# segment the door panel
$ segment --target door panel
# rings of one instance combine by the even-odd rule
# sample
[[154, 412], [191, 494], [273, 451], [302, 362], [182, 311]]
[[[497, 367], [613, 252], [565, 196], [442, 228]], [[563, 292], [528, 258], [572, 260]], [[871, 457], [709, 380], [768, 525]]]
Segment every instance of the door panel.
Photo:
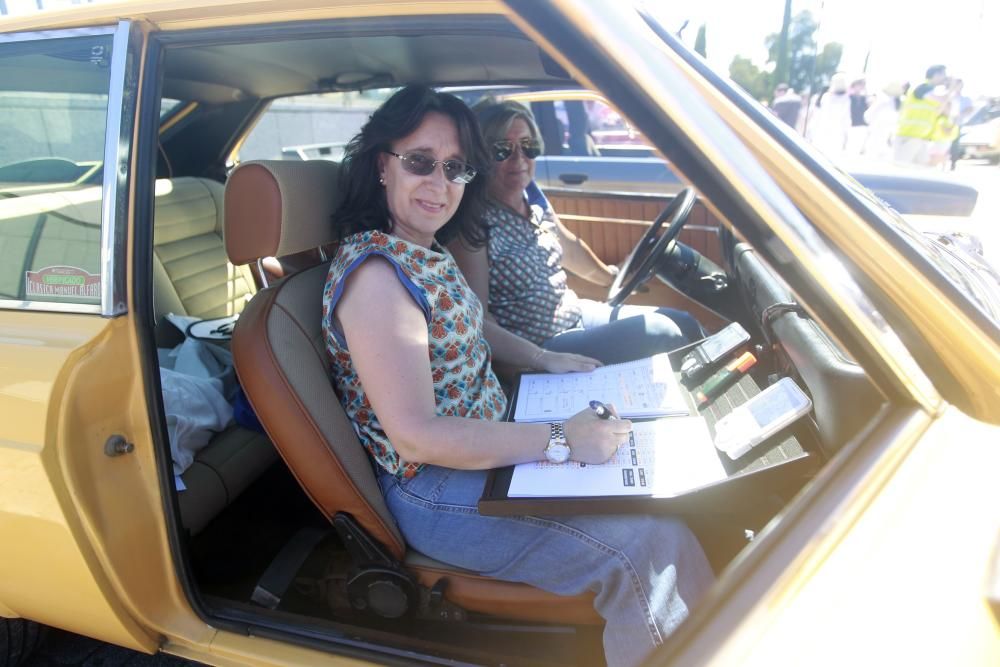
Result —
[[[107, 385], [129, 369], [118, 354], [102, 359], [102, 372], [90, 379], [104, 378], [102, 383], [66, 384], [78, 363], [103, 343], [115, 322], [93, 316], [49, 313], [0, 311], [0, 428], [0, 561], [3, 565], [0, 581], [0, 603], [18, 615], [149, 652], [157, 646], [154, 637], [140, 630], [126, 612], [91, 540], [92, 524], [80, 510], [71, 478], [88, 486], [103, 485], [120, 493], [116, 501], [132, 509], [139, 498], [115, 480], [99, 473], [123, 468], [103, 456], [103, 434], [121, 430], [120, 415], [125, 397]], [[92, 401], [105, 401], [104, 415], [76, 413], [67, 423], [65, 412], [74, 403], [67, 398], [67, 387]], [[113, 527], [137, 546], [144, 544], [146, 535], [125, 523]], [[79, 458], [91, 458], [100, 464], [96, 471], [77, 468]], [[134, 558], [146, 549], [132, 549]]]
[[[5, 260], [0, 297], [0, 607], [27, 618], [145, 651], [156, 651], [163, 624], [148, 619], [169, 618], [179, 626], [177, 584], [169, 554], [134, 332], [126, 313], [127, 235], [133, 133], [144, 36], [137, 26], [124, 22], [117, 25], [21, 35], [0, 44], [0, 62], [7, 72], [0, 125], [8, 129], [0, 153], [0, 162], [17, 165], [0, 184], [0, 253]], [[135, 445], [132, 453], [108, 457], [104, 445], [113, 434]]]
[[[605, 194], [590, 192], [578, 192], [551, 188], [545, 191], [548, 199], [564, 224], [588, 243], [604, 262], [621, 263], [651, 223], [670, 201], [670, 197], [621, 193]], [[719, 222], [699, 200], [694, 207], [687, 224], [678, 239], [717, 264], [722, 264], [721, 249], [719, 243]]]
[[[620, 193], [606, 194], [548, 188], [545, 193], [562, 222], [575, 234], [579, 235], [605, 263], [620, 264], [640, 239], [654, 219], [670, 201], [669, 197]], [[644, 289], [631, 297], [627, 303], [670, 307], [688, 311], [698, 319], [707, 330], [716, 331], [729, 323], [725, 318], [696, 302], [677, 290], [655, 279], [648, 282]], [[719, 236], [719, 222], [700, 201], [695, 204], [688, 222], [678, 239], [718, 264], [722, 264]], [[582, 297], [602, 301], [607, 297], [607, 290], [570, 274], [569, 285]]]

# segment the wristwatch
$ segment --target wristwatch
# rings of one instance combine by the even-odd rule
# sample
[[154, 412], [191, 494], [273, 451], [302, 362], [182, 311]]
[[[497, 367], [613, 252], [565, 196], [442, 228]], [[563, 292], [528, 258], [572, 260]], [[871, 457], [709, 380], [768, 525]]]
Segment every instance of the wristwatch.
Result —
[[563, 463], [570, 459], [571, 449], [567, 441], [562, 423], [550, 423], [550, 436], [546, 447], [544, 453], [548, 461], [554, 463]]

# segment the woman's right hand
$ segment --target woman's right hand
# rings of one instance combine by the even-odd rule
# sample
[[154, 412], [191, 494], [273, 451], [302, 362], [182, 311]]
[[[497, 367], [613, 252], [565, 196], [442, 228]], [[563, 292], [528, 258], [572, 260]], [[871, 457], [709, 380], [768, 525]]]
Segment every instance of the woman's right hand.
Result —
[[591, 371], [602, 365], [600, 361], [583, 355], [572, 353], [563, 353], [546, 350], [542, 350], [533, 363], [534, 368], [550, 373], [581, 372]]
[[[588, 408], [581, 411], [564, 423], [564, 430], [568, 444], [572, 450], [571, 459], [577, 461], [590, 464], [600, 464], [612, 457], [620, 445], [627, 441], [633, 423], [629, 420], [615, 419], [600, 419], [593, 410]], [[609, 405], [612, 414], [616, 414], [614, 407]]]

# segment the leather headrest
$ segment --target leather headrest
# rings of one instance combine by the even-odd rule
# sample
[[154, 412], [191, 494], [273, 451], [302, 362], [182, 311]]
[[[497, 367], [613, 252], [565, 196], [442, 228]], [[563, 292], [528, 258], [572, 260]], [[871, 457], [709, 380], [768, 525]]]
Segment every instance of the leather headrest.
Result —
[[232, 172], [226, 184], [224, 207], [224, 239], [229, 261], [236, 265], [248, 264], [264, 257], [282, 257], [316, 248], [336, 240], [332, 216], [339, 202], [338, 187], [339, 164], [327, 160], [299, 161], [262, 160], [244, 163]]

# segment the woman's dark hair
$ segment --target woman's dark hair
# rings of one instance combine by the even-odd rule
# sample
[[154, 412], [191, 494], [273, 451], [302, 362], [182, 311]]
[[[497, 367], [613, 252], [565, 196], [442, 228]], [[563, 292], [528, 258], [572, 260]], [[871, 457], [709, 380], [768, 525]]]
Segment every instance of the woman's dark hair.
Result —
[[484, 222], [489, 174], [492, 163], [474, 114], [458, 97], [423, 86], [411, 85], [397, 91], [376, 110], [358, 134], [347, 144], [341, 167], [340, 187], [344, 197], [333, 218], [341, 239], [358, 232], [376, 230], [388, 233], [392, 232], [385, 190], [379, 181], [378, 161], [380, 154], [390, 149], [393, 142], [409, 135], [418, 128], [428, 112], [440, 113], [452, 119], [457, 128], [459, 142], [466, 162], [475, 167], [478, 173], [471, 183], [467, 184], [456, 213], [435, 235], [439, 243], [446, 244], [458, 236], [470, 247], [481, 247], [487, 241], [487, 229]]

